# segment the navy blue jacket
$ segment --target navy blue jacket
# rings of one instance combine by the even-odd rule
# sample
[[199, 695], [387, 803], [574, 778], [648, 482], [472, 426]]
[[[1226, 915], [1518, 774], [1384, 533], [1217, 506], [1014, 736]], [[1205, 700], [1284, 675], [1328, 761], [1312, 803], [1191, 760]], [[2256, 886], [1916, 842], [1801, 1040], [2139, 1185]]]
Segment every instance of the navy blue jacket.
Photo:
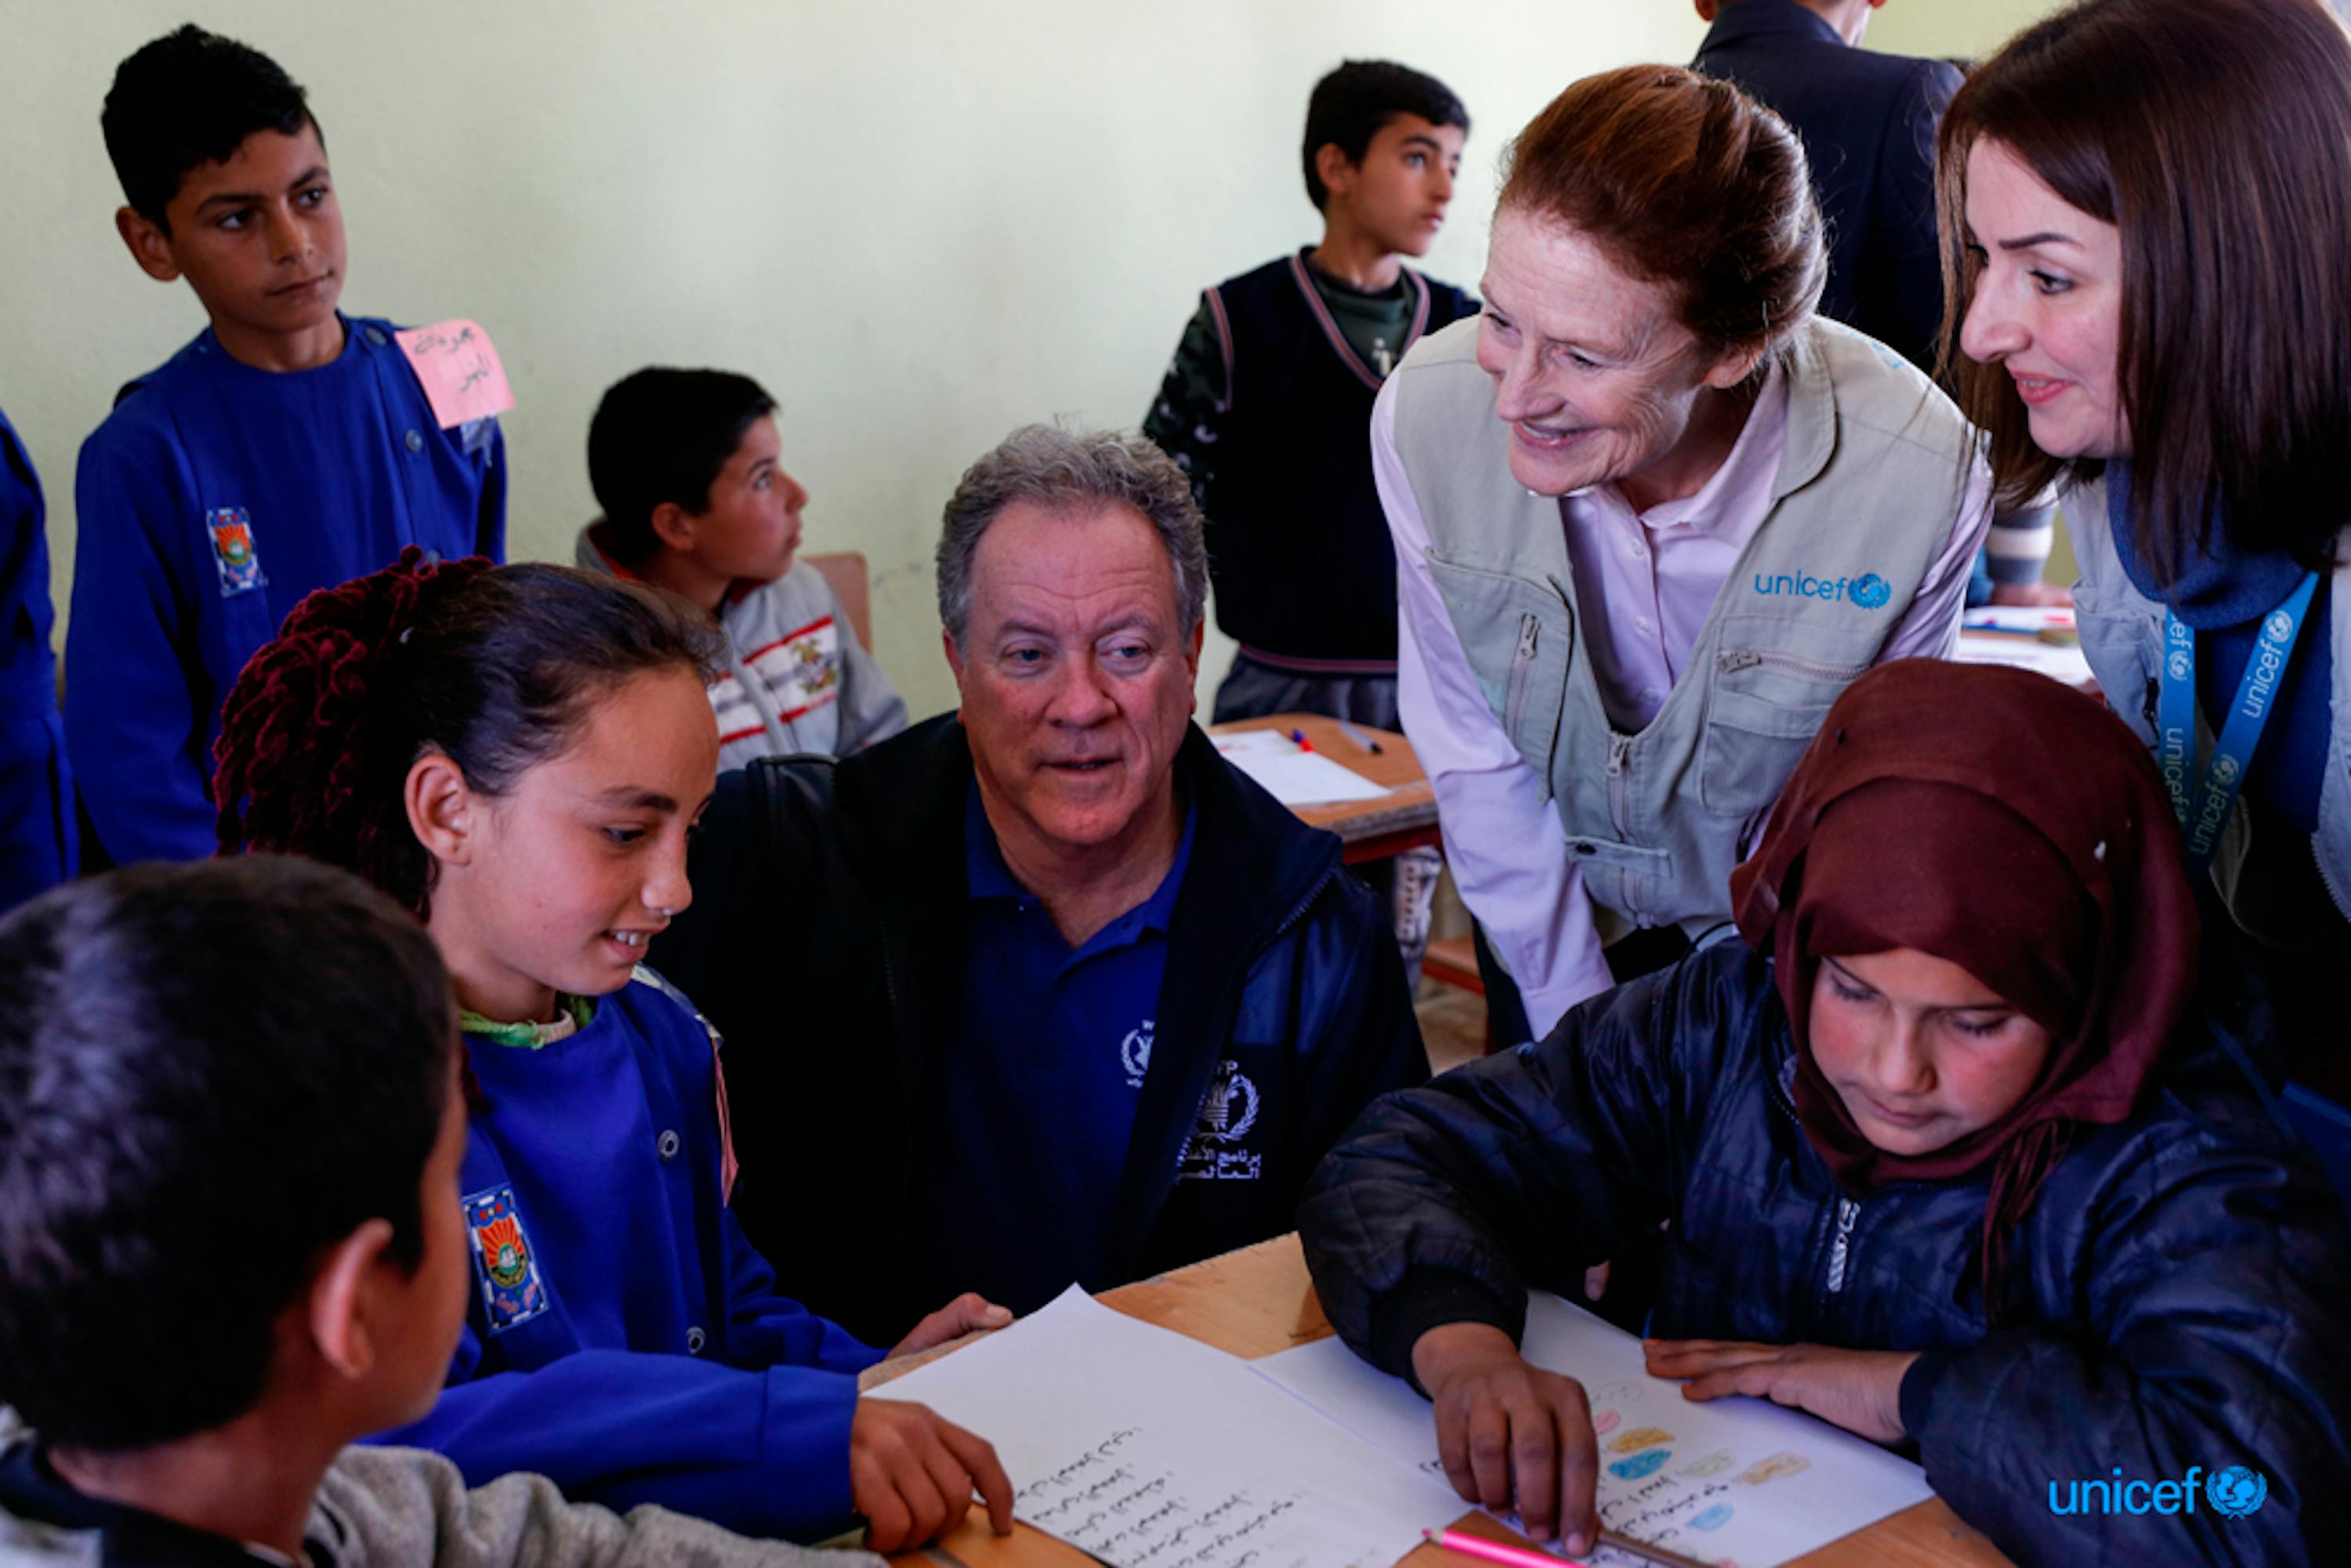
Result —
[[46, 540], [44, 497], [30, 459], [5, 413], [0, 413], [0, 912], [76, 873], [78, 860], [72, 784], [57, 693], [49, 557]]
[[[1901, 1416], [1932, 1485], [1958, 1513], [2022, 1564], [2344, 1563], [2351, 1552], [2351, 1362], [2340, 1342], [2351, 1316], [2351, 1248], [2340, 1203], [2227, 1053], [2209, 1050], [2173, 1073], [2130, 1121], [2085, 1131], [2010, 1242], [2000, 1327], [1989, 1330], [1979, 1280], [1986, 1178], [1891, 1184], [1856, 1201], [1842, 1192], [1797, 1123], [1791, 1096], [1795, 1051], [1768, 961], [1727, 942], [1580, 1006], [1544, 1040], [1470, 1065], [1372, 1109], [1312, 1178], [1300, 1225], [1323, 1307], [1351, 1346], [1399, 1375], [1420, 1333], [1445, 1322], [1484, 1321], [1518, 1334], [1530, 1286], [1575, 1295], [1586, 1266], [1630, 1255], [1667, 1220], [1650, 1331], [1656, 1335], [1922, 1352], [1902, 1385]], [[2240, 1464], [2268, 1478], [2267, 1504], [2252, 1516], [2057, 1515], [2049, 1490], [2075, 1479], [2179, 1479]]]
[[[926, 1200], [953, 1187], [953, 1173], [934, 1168], [942, 1059], [961, 1048], [966, 897], [964, 811], [974, 772], [964, 728], [950, 714], [845, 758], [768, 758], [722, 779], [690, 860], [695, 903], [653, 946], [653, 962], [686, 990], [726, 1036], [728, 1086], [743, 1175], [737, 1202], [747, 1233], [803, 1301], [871, 1342], [887, 1343], [967, 1286], [938, 1265], [942, 1232], [979, 1232], [1008, 1249], [1052, 1215], [982, 1213]], [[1096, 1291], [1286, 1231], [1308, 1172], [1376, 1094], [1426, 1079], [1426, 1056], [1384, 908], [1341, 867], [1338, 840], [1309, 827], [1228, 765], [1195, 728], [1176, 762], [1179, 786], [1197, 811], [1194, 850], [1173, 920], [1156, 1026], [1116, 1206], [1115, 1242]], [[1247, 1117], [1233, 1113], [1232, 1084], [1248, 1079]], [[1052, 1128], [1011, 1126], [1008, 1138], [1050, 1138]]]
[[1789, 121], [1804, 145], [1830, 240], [1830, 275], [1821, 306], [1823, 313], [1887, 344], [1930, 373], [1942, 303], [1933, 182], [1937, 126], [1962, 80], [1957, 69], [1943, 61], [1884, 55], [1847, 46], [1824, 19], [1792, 0], [1740, 0], [1722, 8], [1692, 65], [1701, 74], [1731, 81]]
[[497, 421], [443, 430], [388, 321], [344, 316], [345, 346], [331, 363], [279, 374], [235, 361], [208, 329], [161, 367], [122, 389], [113, 411], [82, 445], [77, 478], [78, 538], [64, 714], [83, 800], [99, 847], [112, 862], [208, 858], [217, 843], [210, 788], [221, 704], [246, 663], [305, 595], [390, 565], [412, 543], [438, 557], [505, 556], [506, 477]]

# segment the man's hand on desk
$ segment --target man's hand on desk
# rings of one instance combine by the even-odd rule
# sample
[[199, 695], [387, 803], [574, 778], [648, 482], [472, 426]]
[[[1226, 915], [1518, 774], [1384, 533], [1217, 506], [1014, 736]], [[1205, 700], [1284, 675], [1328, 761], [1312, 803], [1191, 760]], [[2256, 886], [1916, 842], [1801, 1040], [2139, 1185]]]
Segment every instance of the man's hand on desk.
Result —
[[1002, 1306], [990, 1303], [976, 1292], [966, 1292], [920, 1321], [910, 1333], [889, 1352], [890, 1359], [914, 1354], [947, 1343], [973, 1332], [999, 1329], [1011, 1323], [1012, 1313]]
[[854, 1510], [867, 1521], [870, 1550], [885, 1554], [928, 1544], [962, 1522], [976, 1490], [986, 1502], [995, 1534], [1008, 1535], [1012, 1525], [1012, 1487], [991, 1445], [916, 1403], [861, 1398], [856, 1405], [851, 1437], [850, 1466]]
[[1538, 1541], [1561, 1539], [1570, 1554], [1590, 1551], [1600, 1528], [1594, 1506], [1597, 1458], [1596, 1441], [1585, 1391], [1575, 1380], [1536, 1368], [1525, 1361], [1508, 1334], [1486, 1323], [1454, 1323], [1429, 1330], [1416, 1342], [1412, 1356], [1414, 1374], [1434, 1404], [1440, 1457], [1447, 1478], [1463, 1500], [1495, 1510], [1517, 1508], [1529, 1534]]
[[1646, 1369], [1655, 1376], [1685, 1379], [1684, 1396], [1699, 1402], [1735, 1394], [1757, 1396], [1802, 1409], [1873, 1441], [1893, 1444], [1906, 1436], [1900, 1415], [1901, 1382], [1918, 1353], [1853, 1351], [1810, 1344], [1777, 1345], [1733, 1342], [1645, 1341]]

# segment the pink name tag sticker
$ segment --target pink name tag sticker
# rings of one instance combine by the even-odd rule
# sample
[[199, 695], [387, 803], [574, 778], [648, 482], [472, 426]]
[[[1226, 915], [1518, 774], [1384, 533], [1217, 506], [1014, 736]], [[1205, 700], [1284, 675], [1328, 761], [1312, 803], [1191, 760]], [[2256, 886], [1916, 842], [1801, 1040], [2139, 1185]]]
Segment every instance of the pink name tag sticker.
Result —
[[439, 427], [452, 429], [511, 410], [517, 404], [498, 355], [486, 332], [472, 320], [456, 319], [396, 332], [394, 336], [425, 392]]

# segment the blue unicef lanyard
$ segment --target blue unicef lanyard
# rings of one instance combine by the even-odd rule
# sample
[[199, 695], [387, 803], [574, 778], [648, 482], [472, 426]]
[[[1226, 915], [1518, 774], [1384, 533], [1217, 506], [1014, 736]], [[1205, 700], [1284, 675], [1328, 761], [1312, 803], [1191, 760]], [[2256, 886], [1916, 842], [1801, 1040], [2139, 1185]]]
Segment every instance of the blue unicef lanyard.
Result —
[[2193, 632], [2167, 610], [2158, 717], [2162, 731], [2158, 756], [2163, 777], [2185, 833], [2191, 871], [2199, 874], [2208, 867], [2242, 786], [2245, 772], [2276, 703], [2280, 685], [2314, 596], [2318, 576], [2313, 571], [2265, 619], [2209, 762], [2198, 783], [2191, 785], [2196, 730], [2196, 650]]

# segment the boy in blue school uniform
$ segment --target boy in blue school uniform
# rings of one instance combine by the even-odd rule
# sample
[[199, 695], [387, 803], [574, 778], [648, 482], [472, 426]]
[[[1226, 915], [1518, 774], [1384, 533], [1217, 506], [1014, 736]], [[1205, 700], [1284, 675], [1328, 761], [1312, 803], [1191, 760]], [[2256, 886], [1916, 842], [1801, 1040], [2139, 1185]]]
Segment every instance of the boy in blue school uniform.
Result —
[[387, 321], [340, 314], [346, 242], [320, 131], [298, 86], [259, 51], [187, 26], [141, 48], [120, 67], [101, 118], [107, 146], [128, 198], [116, 225], [139, 267], [161, 283], [186, 278], [212, 324], [161, 368], [129, 384], [81, 451], [76, 492], [79, 530], [69, 631], [65, 722], [97, 848], [113, 861], [207, 856], [214, 845], [212, 753], [222, 700], [246, 661], [305, 594], [385, 566], [411, 544], [440, 557], [504, 556], [506, 487], [501, 436], [495, 418], [444, 426]]
[[70, 773], [57, 695], [44, 501], [37, 477], [14, 426], [0, 411], [0, 912], [76, 873], [78, 857]]

